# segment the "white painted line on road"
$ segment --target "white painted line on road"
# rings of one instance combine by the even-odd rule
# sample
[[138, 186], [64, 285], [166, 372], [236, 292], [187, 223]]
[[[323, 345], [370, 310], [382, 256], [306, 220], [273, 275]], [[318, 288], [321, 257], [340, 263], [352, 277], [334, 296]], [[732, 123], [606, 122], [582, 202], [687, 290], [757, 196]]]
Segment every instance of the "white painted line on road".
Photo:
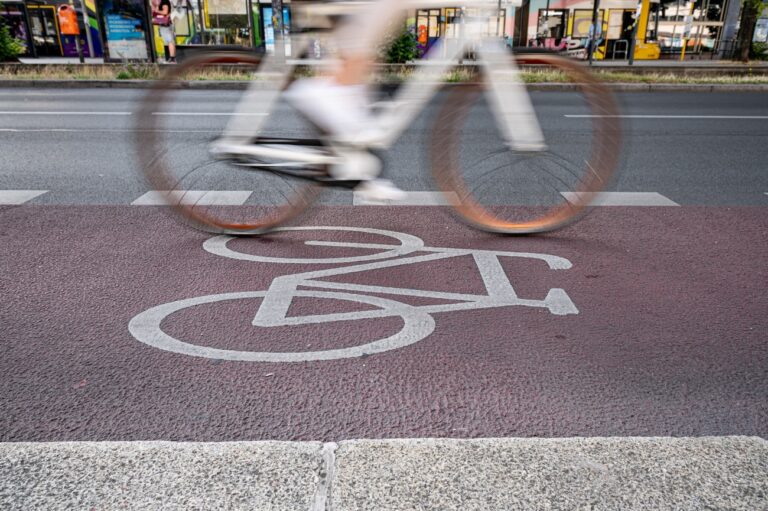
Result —
[[571, 115], [567, 114], [563, 117], [570, 118], [616, 118], [639, 119], [730, 119], [763, 120], [768, 120], [768, 116], [755, 116], [733, 115], [634, 115], [630, 114], [622, 115]]
[[0, 190], [0, 205], [18, 205], [23, 204], [37, 197], [47, 193], [47, 190]]
[[[582, 192], [588, 194], [592, 200], [592, 206], [679, 206], [679, 204], [656, 192], [601, 192], [597, 193], [587, 192]], [[579, 197], [578, 192], [560, 192], [568, 201], [573, 202]]]
[[266, 116], [270, 114], [266, 113], [240, 113], [234, 112], [230, 113], [212, 112], [153, 112], [152, 115], [159, 116], [245, 116], [243, 117], [252, 116]]
[[91, 116], [128, 116], [132, 115], [132, 112], [128, 112], [86, 111], [0, 111], [0, 115], [68, 115]]
[[89, 129], [57, 128], [36, 129], [10, 128], [0, 128], [0, 133], [127, 133], [146, 132], [169, 133], [210, 133], [216, 131], [220, 132], [220, 129], [194, 130], [148, 130], [126, 129]]
[[[174, 204], [208, 206], [215, 205], [226, 206], [241, 205], [245, 203], [253, 192], [249, 191], [203, 191], [191, 190], [187, 191], [177, 190], [172, 191], [151, 191], [146, 193], [131, 203], [132, 205], [149, 206], [167, 205], [170, 202]], [[170, 201], [168, 198], [170, 193]]]
[[[363, 194], [356, 192], [353, 193], [353, 205], [360, 206], [444, 206], [450, 204], [449, 198], [443, 192], [427, 191], [408, 191], [406, 195], [405, 199], [397, 201], [369, 201], [363, 198]], [[458, 202], [458, 198], [455, 194], [451, 193], [450, 200]]]

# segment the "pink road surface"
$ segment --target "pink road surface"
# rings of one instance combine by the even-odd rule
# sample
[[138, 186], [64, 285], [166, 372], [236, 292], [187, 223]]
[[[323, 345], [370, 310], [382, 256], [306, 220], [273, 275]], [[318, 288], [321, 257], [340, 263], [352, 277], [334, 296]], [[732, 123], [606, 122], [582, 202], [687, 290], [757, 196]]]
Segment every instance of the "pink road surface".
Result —
[[[553, 270], [541, 259], [498, 258], [519, 299], [543, 300], [551, 288], [563, 289], [579, 314], [555, 315], [545, 308], [516, 305], [431, 313], [435, 329], [418, 342], [379, 353], [324, 361], [290, 362], [230, 361], [170, 352], [138, 341], [128, 328], [133, 317], [162, 304], [209, 295], [267, 290], [276, 277], [355, 264], [282, 264], [237, 260], [214, 255], [202, 247], [210, 236], [182, 227], [155, 207], [26, 206], [0, 209], [0, 251], [2, 302], [0, 309], [0, 441], [123, 440], [330, 440], [400, 437], [526, 437], [768, 434], [768, 208], [600, 208], [577, 225], [550, 235], [516, 238], [484, 234], [457, 222], [442, 208], [319, 208], [302, 220], [304, 225], [376, 228], [417, 236], [427, 247], [548, 254], [569, 260], [572, 268]], [[251, 325], [262, 298], [253, 297], [188, 307], [164, 318], [162, 331], [189, 344], [236, 351], [292, 353], [350, 348], [396, 334], [404, 325], [399, 316], [271, 327]], [[462, 294], [487, 293], [471, 253], [455, 257], [327, 277], [325, 281]], [[359, 256], [377, 249], [306, 245], [306, 240], [384, 244], [396, 242], [379, 235], [325, 231], [285, 233], [264, 238], [233, 240], [226, 246], [236, 252], [281, 258]], [[375, 304], [305, 296], [292, 300], [289, 317], [376, 310]], [[422, 307], [456, 300], [390, 295], [385, 298]]]

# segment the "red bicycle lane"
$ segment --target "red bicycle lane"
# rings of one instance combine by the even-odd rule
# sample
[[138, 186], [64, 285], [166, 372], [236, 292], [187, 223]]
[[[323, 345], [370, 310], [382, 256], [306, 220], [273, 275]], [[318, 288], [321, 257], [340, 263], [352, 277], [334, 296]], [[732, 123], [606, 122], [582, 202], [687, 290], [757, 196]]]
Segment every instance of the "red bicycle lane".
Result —
[[[435, 322], [425, 335], [409, 344], [362, 356], [298, 362], [258, 362], [199, 357], [167, 351], [138, 341], [129, 328], [132, 319], [160, 305], [204, 296], [239, 293], [238, 298], [194, 304], [165, 316], [158, 326], [166, 335], [192, 346], [251, 353], [337, 352], [396, 336], [405, 326], [399, 315], [375, 316], [381, 305], [312, 294], [305, 281], [288, 309], [288, 318], [375, 311], [364, 319], [271, 326], [252, 325], [263, 298], [258, 294], [286, 275], [345, 267], [367, 262], [289, 262], [285, 259], [361, 257], [384, 250], [344, 246], [349, 243], [398, 244], [382, 234], [332, 231], [295, 231], [257, 239], [234, 239], [225, 246], [233, 252], [280, 259], [253, 261], [220, 256], [202, 248], [211, 237], [181, 227], [155, 207], [24, 207], [0, 209], [0, 259], [4, 267], [0, 375], [3, 409], [0, 424], [2, 441], [107, 440], [339, 440], [352, 438], [664, 435], [765, 435], [768, 430], [768, 344], [766, 340], [768, 219], [765, 208], [603, 208], [566, 230], [545, 236], [514, 238], [484, 234], [456, 222], [441, 208], [318, 208], [302, 224], [387, 230], [420, 238], [426, 246], [408, 254], [377, 260], [372, 269], [316, 278], [320, 281], [446, 293], [442, 297], [376, 294], [392, 302], [410, 303]], [[552, 255], [572, 263], [570, 268], [554, 269], [542, 258], [495, 256], [519, 299], [542, 301], [552, 289], [562, 289], [578, 313], [560, 314], [529, 304], [496, 304], [490, 307], [449, 310], [455, 294], [484, 295], [493, 279], [484, 281], [472, 250]], [[437, 248], [460, 249], [451, 257], [428, 259]], [[382, 266], [383, 262], [421, 256], [420, 263]], [[311, 246], [307, 240], [332, 241], [343, 246]]]

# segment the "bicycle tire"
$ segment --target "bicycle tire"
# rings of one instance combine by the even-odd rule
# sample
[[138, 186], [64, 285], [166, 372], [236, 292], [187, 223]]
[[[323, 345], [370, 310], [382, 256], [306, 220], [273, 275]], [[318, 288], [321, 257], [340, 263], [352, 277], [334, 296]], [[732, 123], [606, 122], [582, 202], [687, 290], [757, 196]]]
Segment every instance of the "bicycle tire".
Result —
[[[521, 164], [511, 163], [509, 168], [525, 166], [518, 176], [520, 181], [512, 183], [512, 170], [505, 175], [511, 182], [506, 189], [498, 180], [489, 179], [489, 185], [474, 184], [472, 180], [484, 176], [477, 170], [472, 178], [464, 175], [470, 173], [463, 168], [461, 139], [466, 123], [473, 106], [483, 90], [482, 79], [475, 83], [458, 85], [449, 91], [436, 120], [431, 145], [431, 162], [433, 177], [442, 191], [447, 194], [455, 212], [464, 220], [485, 231], [509, 234], [529, 234], [547, 232], [561, 228], [579, 219], [610, 182], [619, 162], [621, 130], [616, 103], [610, 90], [581, 65], [569, 59], [548, 53], [541, 54], [527, 53], [515, 57], [517, 65], [535, 65], [557, 70], [565, 75], [571, 83], [568, 88], [582, 95], [588, 115], [575, 116], [591, 122], [589, 156], [578, 171], [568, 169], [563, 157], [552, 152], [513, 154], [505, 145], [504, 150], [509, 152], [506, 158], [519, 157]], [[481, 192], [490, 190], [498, 196], [504, 190], [518, 190], [546, 193], [548, 201], [536, 203], [534, 199], [519, 198], [523, 205], [512, 202], [500, 203], [506, 198], [497, 198], [497, 203], [490, 204], [481, 197]], [[541, 158], [550, 169], [533, 168], [536, 157]], [[541, 183], [526, 188], [519, 182], [530, 177], [532, 183], [539, 179]], [[584, 137], [583, 132], [574, 136]]]
[[[174, 152], [172, 146], [175, 142], [169, 134], [166, 123], [172, 113], [162, 111], [171, 109], [175, 95], [180, 95], [180, 90], [189, 88], [188, 81], [194, 72], [222, 64], [236, 65], [257, 71], [263, 59], [259, 55], [237, 52], [211, 52], [196, 56], [170, 68], [144, 95], [138, 115], [136, 151], [145, 178], [157, 193], [157, 198], [172, 209], [186, 223], [197, 229], [216, 234], [243, 235], [256, 235], [265, 233], [285, 224], [303, 212], [315, 200], [319, 187], [307, 180], [294, 180], [289, 183], [285, 176], [272, 176], [269, 171], [244, 169], [221, 161], [202, 164], [198, 161], [174, 162], [174, 159], [184, 159], [183, 152], [207, 153], [207, 141], [195, 139]], [[268, 193], [277, 196], [273, 203], [239, 204], [222, 205], [206, 203], [204, 198], [211, 187], [226, 186], [224, 182], [218, 183], [212, 169], [227, 174], [232, 183], [248, 176], [262, 184], [256, 189], [242, 190], [243, 194], [251, 192], [248, 198]], [[189, 183], [195, 184], [193, 172], [207, 172], [205, 179], [208, 186], [204, 192], [190, 193]], [[286, 191], [269, 189], [279, 179], [286, 183]], [[194, 177], [200, 182], [204, 178]]]

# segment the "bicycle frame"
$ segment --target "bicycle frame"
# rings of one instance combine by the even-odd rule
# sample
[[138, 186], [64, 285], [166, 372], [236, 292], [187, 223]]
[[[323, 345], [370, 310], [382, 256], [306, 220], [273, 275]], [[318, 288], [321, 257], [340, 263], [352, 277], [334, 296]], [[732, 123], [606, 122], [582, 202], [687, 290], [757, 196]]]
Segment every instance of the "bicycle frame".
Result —
[[[439, 39], [424, 58], [416, 64], [417, 69], [376, 117], [379, 136], [364, 141], [360, 144], [366, 148], [385, 149], [391, 146], [420, 113], [442, 85], [442, 79], [446, 72], [455, 66], [468, 51], [473, 50], [477, 53], [488, 84], [488, 96], [497, 126], [510, 149], [517, 151], [542, 151], [546, 149], [544, 137], [514, 59], [501, 40], [482, 36], [482, 31], [490, 15], [490, 3], [469, 1], [467, 5], [480, 7], [482, 14], [478, 16], [462, 16], [460, 38], [456, 40]], [[252, 84], [242, 98], [222, 137], [213, 146], [222, 148], [228, 144], [237, 144], [239, 153], [261, 158], [280, 160], [285, 163], [270, 166], [292, 166], [297, 164], [332, 165], [340, 162], [342, 157], [326, 152], [302, 152], [280, 147], [243, 143], [257, 138], [269, 116], [256, 115], [265, 112], [271, 112], [281, 93], [291, 82], [294, 65], [287, 65], [278, 56], [266, 56], [259, 73], [276, 74], [280, 80], [276, 88], [266, 91], [257, 83]], [[298, 55], [303, 55], [314, 39], [312, 32], [292, 37], [292, 46]], [[325, 13], [337, 13], [339, 8], [336, 4], [301, 8], [321, 9]], [[328, 61], [297, 61], [303, 64], [328, 65]], [[425, 1], [420, 1], [417, 6], [424, 7]]]

